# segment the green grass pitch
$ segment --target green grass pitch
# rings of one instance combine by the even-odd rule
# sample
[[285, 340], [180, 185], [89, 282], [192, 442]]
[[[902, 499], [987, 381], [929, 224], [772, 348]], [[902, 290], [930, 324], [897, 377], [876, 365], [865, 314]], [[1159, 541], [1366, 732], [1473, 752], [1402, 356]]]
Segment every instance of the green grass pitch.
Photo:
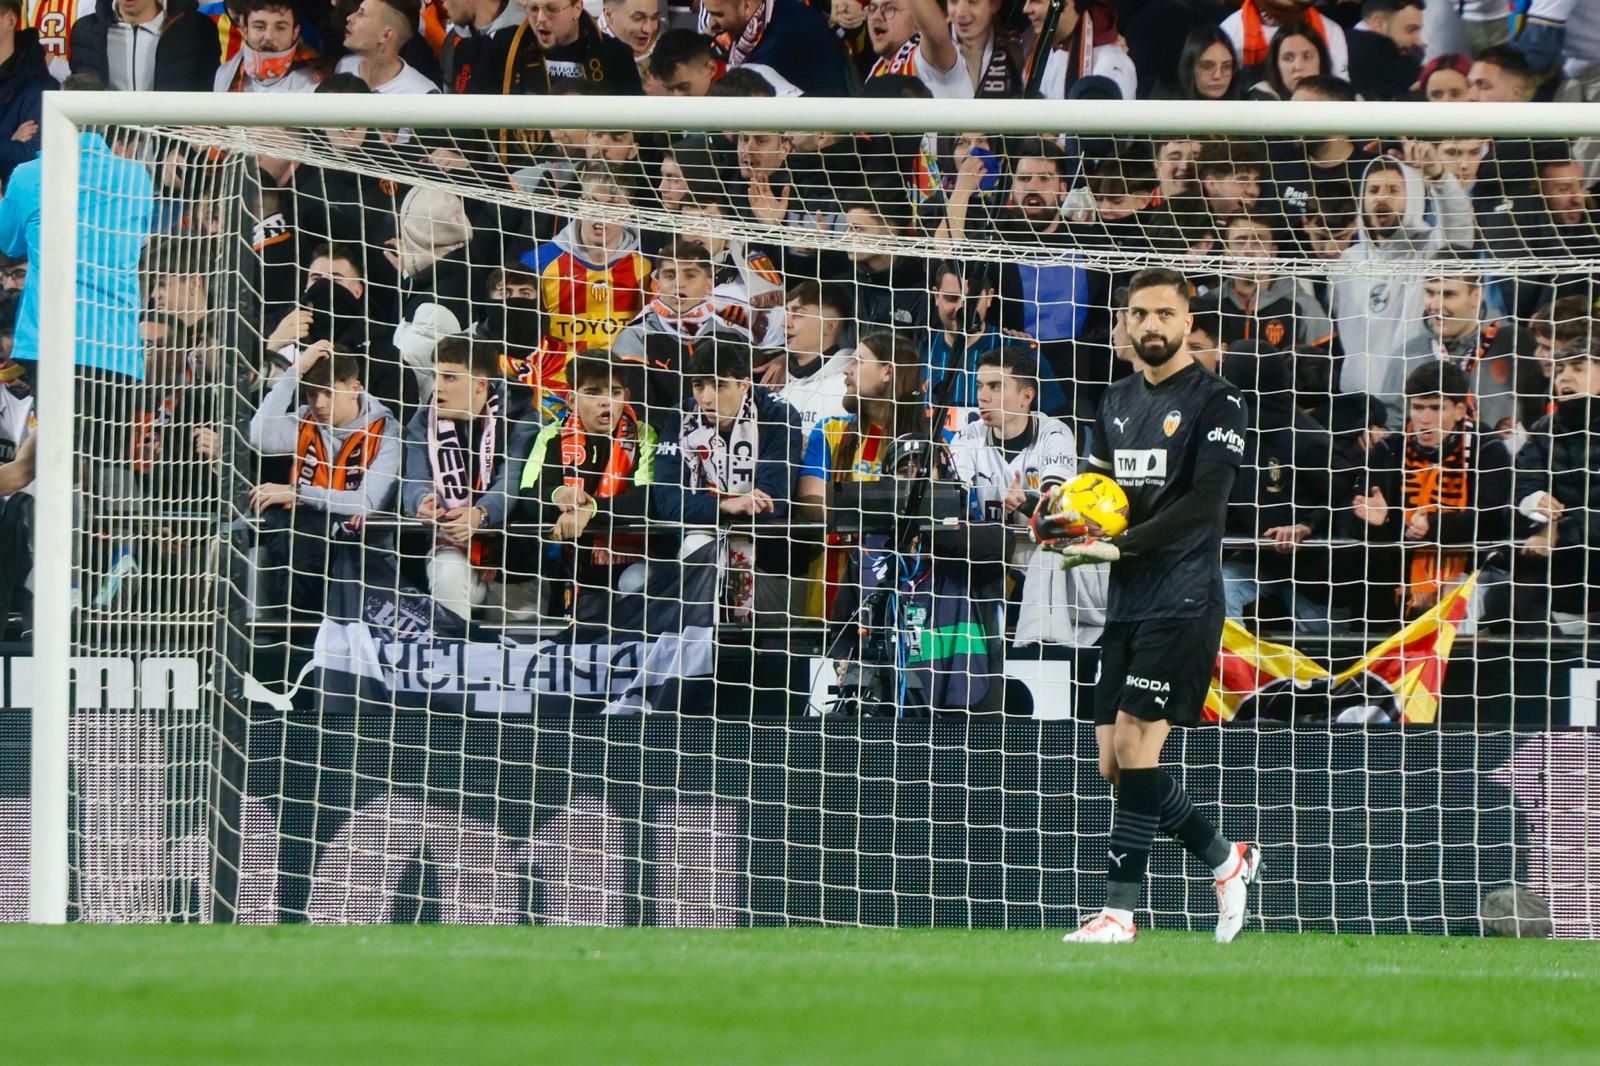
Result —
[[182, 1064], [637, 1063], [855, 1066], [1103, 1062], [1228, 1066], [1600, 1063], [1600, 946], [1581, 943], [1429, 938], [1246, 934], [1226, 948], [1199, 934], [1146, 934], [1127, 947], [1067, 947], [1055, 933], [822, 929], [703, 931], [434, 927], [9, 927], [0, 927], [0, 1061], [9, 1064]]

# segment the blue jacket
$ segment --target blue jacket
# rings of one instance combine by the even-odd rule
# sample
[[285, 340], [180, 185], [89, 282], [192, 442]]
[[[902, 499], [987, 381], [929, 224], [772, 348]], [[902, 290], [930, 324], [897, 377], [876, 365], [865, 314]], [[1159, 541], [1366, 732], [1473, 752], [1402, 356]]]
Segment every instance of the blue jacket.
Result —
[[[142, 165], [115, 156], [99, 133], [81, 132], [76, 247], [76, 365], [118, 373], [143, 380], [143, 362], [138, 326], [141, 303], [137, 270], [152, 218], [154, 204], [152, 178]], [[13, 356], [22, 360], [38, 360], [39, 279], [43, 260], [40, 241], [41, 160], [32, 160], [16, 167], [0, 201], [0, 252], [12, 257], [26, 257], [30, 265], [16, 324]]]
[[[804, 443], [793, 409], [774, 393], [762, 386], [751, 385], [755, 389], [758, 442], [754, 476], [755, 486], [770, 495], [776, 504], [771, 518], [782, 517], [787, 511], [792, 488], [801, 465]], [[664, 429], [657, 447], [656, 475], [651, 498], [652, 511], [658, 518], [695, 524], [717, 522], [720, 516], [719, 500], [712, 492], [688, 488], [687, 472], [679, 448], [682, 425], [680, 420]]]
[[47, 69], [46, 55], [38, 42], [37, 30], [17, 29], [13, 53], [0, 67], [0, 181], [7, 181], [15, 166], [39, 156], [40, 137], [37, 131], [28, 139], [20, 141], [11, 139], [22, 124], [28, 121], [39, 122], [41, 115], [42, 93], [59, 87]]

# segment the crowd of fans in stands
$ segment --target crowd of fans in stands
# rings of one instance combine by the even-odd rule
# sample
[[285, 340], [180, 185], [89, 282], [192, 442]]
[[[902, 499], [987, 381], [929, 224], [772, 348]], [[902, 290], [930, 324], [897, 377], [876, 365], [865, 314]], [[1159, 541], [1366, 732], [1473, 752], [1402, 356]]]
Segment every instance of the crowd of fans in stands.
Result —
[[[218, 494], [221, 458], [249, 472], [262, 612], [323, 605], [330, 573], [398, 551], [405, 572], [457, 618], [606, 617], [609, 597], [642, 588], [640, 561], [707, 551], [720, 570], [724, 618], [838, 616], [832, 590], [850, 581], [835, 508], [839, 485], [895, 472], [902, 440], [942, 436], [982, 522], [1022, 529], [1044, 492], [1076, 472], [1101, 391], [1133, 366], [1120, 289], [1140, 257], [1225, 255], [1230, 269], [1195, 273], [1191, 349], [1250, 398], [1251, 431], [1225, 558], [1229, 614], [1313, 632], [1413, 618], [1471, 570], [1500, 574], [1478, 606], [1484, 624], [1589, 612], [1600, 533], [1595, 425], [1600, 359], [1592, 337], [1600, 145], [1581, 139], [1148, 138], [901, 136], [703, 131], [662, 138], [626, 131], [457, 131], [309, 131], [307, 147], [391, 159], [400, 183], [269, 151], [257, 159], [246, 207], [260, 274], [241, 287], [218, 284], [226, 214], [204, 196], [205, 161], [186, 147], [87, 135], [85, 174], [106, 176], [105, 218], [147, 240], [93, 252], [102, 276], [79, 377], [134, 433], [102, 434], [81, 447], [137, 480], [165, 462], [187, 469], [186, 502]], [[1044, 0], [702, 0], [695, 11], [664, 10], [655, 0], [388, 0], [86, 3], [74, 21], [48, 1], [0, 0], [0, 242], [5, 361], [0, 362], [0, 550], [25, 539], [31, 363], [38, 358], [36, 262], [40, 93], [53, 88], [254, 92], [780, 96], [1141, 98], [1234, 101], [1600, 99], [1600, 6], [1565, 0], [1351, 0], [1068, 0], [1054, 13]], [[1016, 640], [1092, 643], [1104, 574], [1055, 572], [1017, 535], [962, 566], [975, 598], [1007, 602]], [[250, 456], [229, 450], [217, 389], [223, 348], [244, 353]], [[153, 538], [88, 562], [104, 605], [120, 578], [169, 548]], [[1058, 253], [926, 260], [894, 249], [909, 236]], [[759, 225], [822, 231], [830, 240], [765, 244], [739, 236]], [[622, 222], [631, 207], [672, 212], [682, 229], [659, 233]], [[525, 208], [463, 193], [508, 181], [529, 198]], [[237, 324], [242, 309], [262, 322], [259, 338]], [[0, 625], [16, 582], [0, 578]]]

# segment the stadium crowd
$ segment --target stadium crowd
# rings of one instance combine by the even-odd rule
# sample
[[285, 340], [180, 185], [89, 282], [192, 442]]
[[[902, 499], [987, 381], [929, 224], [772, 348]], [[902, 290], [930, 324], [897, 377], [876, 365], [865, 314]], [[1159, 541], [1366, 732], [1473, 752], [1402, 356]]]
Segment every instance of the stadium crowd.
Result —
[[[228, 213], [207, 197], [214, 158], [117, 130], [85, 135], [86, 213], [131, 236], [88, 251], [92, 309], [80, 308], [80, 408], [129, 432], [97, 432], [80, 447], [147, 500], [193, 505], [238, 487], [257, 518], [254, 599], [261, 618], [327, 611], [336, 577], [392, 563], [455, 618], [604, 621], [618, 597], [648, 591], [652, 559], [715, 567], [722, 619], [757, 626], [820, 618], [848, 641], [877, 546], [908, 549], [860, 515], [874, 507], [861, 483], [910, 472], [969, 485], [972, 510], [960, 538], [923, 533], [914, 548], [940, 562], [932, 610], [957, 597], [1017, 643], [1092, 644], [1103, 619], [1104, 569], [1059, 570], [1027, 540], [1026, 524], [1046, 492], [1078, 472], [1101, 392], [1136, 359], [1122, 309], [1133, 269], [1172, 256], [1222, 256], [1226, 269], [1193, 272], [1189, 348], [1248, 397], [1250, 430], [1229, 516], [1225, 598], [1231, 617], [1311, 633], [1395, 625], [1426, 610], [1470, 571], [1492, 574], [1475, 609], [1485, 627], [1547, 623], [1598, 608], [1587, 562], [1600, 551], [1593, 402], [1600, 389], [1591, 262], [1600, 254], [1600, 144], [1563, 139], [1145, 138], [851, 135], [800, 133], [414, 130], [301, 131], [303, 149], [253, 159], [246, 208], [256, 272], [241, 286], [218, 277]], [[1568, 0], [1243, 0], [1020, 0], [704, 0], [691, 12], [645, 0], [217, 1], [0, 0], [0, 354], [0, 543], [12, 558], [26, 545], [37, 308], [39, 95], [48, 89], [249, 92], [792, 96], [1498, 101], [1600, 99], [1600, 6]], [[159, 523], [85, 554], [84, 602], [105, 607], [131, 573], [159, 573], [186, 538]], [[895, 248], [911, 236], [1023, 252], [927, 260]], [[0, 619], [26, 626], [16, 568], [0, 578]], [[249, 406], [248, 430], [232, 445], [227, 389]], [[671, 213], [681, 230], [628, 225], [632, 209]], [[397, 176], [391, 181], [326, 163], [341, 151]], [[788, 244], [748, 238], [778, 225], [812, 235]], [[510, 182], [527, 204], [469, 194]], [[242, 354], [243, 384], [220, 370]]]

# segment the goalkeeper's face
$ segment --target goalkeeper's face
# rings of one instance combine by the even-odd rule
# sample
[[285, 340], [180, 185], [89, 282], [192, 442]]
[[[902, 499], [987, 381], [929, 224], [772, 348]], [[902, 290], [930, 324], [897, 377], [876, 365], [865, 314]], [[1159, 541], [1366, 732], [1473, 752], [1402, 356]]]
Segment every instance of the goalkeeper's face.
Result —
[[1158, 285], [1138, 290], [1130, 294], [1127, 318], [1127, 328], [1139, 359], [1148, 366], [1161, 366], [1182, 351], [1193, 323], [1186, 295], [1172, 286]]

